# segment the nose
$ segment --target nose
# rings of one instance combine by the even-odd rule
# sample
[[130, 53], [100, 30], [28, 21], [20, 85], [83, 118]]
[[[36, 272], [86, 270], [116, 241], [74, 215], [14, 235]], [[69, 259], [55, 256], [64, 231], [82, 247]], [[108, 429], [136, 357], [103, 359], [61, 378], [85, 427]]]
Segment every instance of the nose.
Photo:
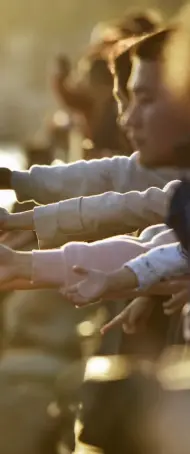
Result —
[[120, 126], [124, 131], [128, 129], [127, 125], [128, 123], [128, 109], [125, 109], [125, 110], [121, 112], [118, 118]]
[[124, 128], [130, 131], [132, 131], [140, 129], [141, 125], [141, 114], [139, 106], [133, 100], [132, 104], [129, 103], [128, 107], [125, 111], [122, 116], [122, 124]]

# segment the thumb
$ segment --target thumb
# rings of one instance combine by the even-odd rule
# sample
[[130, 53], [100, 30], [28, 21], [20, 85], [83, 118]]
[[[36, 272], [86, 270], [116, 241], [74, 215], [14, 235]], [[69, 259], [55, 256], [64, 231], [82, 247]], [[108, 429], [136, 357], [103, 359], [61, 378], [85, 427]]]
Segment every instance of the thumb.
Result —
[[88, 274], [88, 270], [82, 267], [75, 265], [73, 266], [73, 270], [76, 274], [86, 277]]

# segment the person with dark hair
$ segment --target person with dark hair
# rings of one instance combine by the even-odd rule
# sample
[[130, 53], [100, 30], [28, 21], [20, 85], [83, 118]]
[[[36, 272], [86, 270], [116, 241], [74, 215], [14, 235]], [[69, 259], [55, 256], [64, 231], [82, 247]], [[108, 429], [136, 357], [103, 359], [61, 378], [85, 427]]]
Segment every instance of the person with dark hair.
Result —
[[[179, 33], [177, 27], [170, 27], [150, 36], [141, 39], [133, 49], [136, 65], [131, 84], [134, 94], [130, 111], [128, 115], [127, 124], [130, 128], [133, 139], [135, 143], [139, 143], [141, 151], [141, 161], [148, 166], [169, 165], [176, 165], [181, 166], [180, 158], [184, 164], [184, 162], [188, 163], [189, 157], [187, 146], [189, 138], [189, 119], [188, 112], [189, 106], [187, 102], [188, 84], [179, 92], [174, 92], [171, 86], [168, 86], [166, 75], [166, 59], [168, 48]], [[152, 284], [155, 278], [159, 279], [166, 275], [175, 271], [187, 271], [188, 263], [178, 245], [168, 246], [153, 250], [150, 254], [137, 258], [132, 264], [139, 275], [138, 283], [148, 286]], [[124, 270], [118, 273], [117, 282], [117, 288], [124, 283], [130, 282], [130, 278]], [[91, 276], [93, 282], [96, 282], [96, 297], [101, 297], [101, 292], [98, 294], [98, 278], [99, 280], [100, 288], [103, 284], [102, 276], [97, 278]], [[112, 275], [110, 281], [112, 289], [114, 284], [114, 279]], [[180, 155], [180, 148], [183, 152], [183, 143], [186, 153]], [[90, 283], [87, 278], [86, 285]], [[130, 267], [130, 262], [126, 267]], [[82, 289], [85, 290], [84, 284]], [[92, 300], [92, 296], [88, 299]], [[186, 189], [188, 185], [186, 182]]]
[[182, 94], [174, 90], [167, 79], [167, 49], [171, 41], [175, 36], [177, 29], [169, 28], [142, 39], [134, 48], [135, 62], [133, 75], [130, 81], [130, 89], [133, 95], [126, 118], [125, 126], [129, 132], [134, 145], [140, 149], [140, 163], [150, 168], [165, 166], [176, 166], [177, 163], [181, 167], [185, 164], [175, 149], [185, 142], [189, 136], [188, 107], [186, 93]]
[[[60, 196], [58, 195], [59, 189], [59, 184], [57, 185], [58, 182], [56, 180], [56, 183], [54, 187], [54, 195], [55, 193], [57, 198]], [[105, 175], [105, 172], [103, 176], [104, 180], [106, 179], [107, 175]], [[69, 167], [70, 168], [71, 168], [70, 166], [66, 166], [68, 172]], [[50, 197], [52, 196], [53, 198], [53, 196], [52, 192]], [[116, 421], [116, 419], [113, 420]], [[10, 173], [9, 176], [10, 178]], [[84, 179], [84, 174], [83, 177]]]
[[71, 81], [70, 73], [62, 69], [62, 65], [58, 59], [58, 71], [54, 78], [54, 88], [62, 103], [68, 107], [72, 112], [76, 112], [82, 116], [85, 121], [84, 126], [84, 138], [91, 142], [91, 148], [85, 148], [86, 141], [84, 139], [84, 157], [92, 156], [93, 158], [102, 156], [102, 150], [109, 150], [109, 156], [116, 152], [119, 154], [131, 154], [132, 150], [128, 141], [123, 136], [117, 124], [117, 108], [112, 93], [113, 81], [107, 63], [105, 56], [111, 51], [112, 47], [118, 40], [135, 35], [139, 35], [146, 32], [154, 31], [159, 26], [160, 18], [152, 14], [148, 11], [147, 13], [132, 13], [126, 16], [112, 25], [107, 23], [103, 29], [97, 30], [93, 30], [92, 37], [98, 34], [98, 43], [96, 38], [96, 43], [93, 38], [84, 58], [79, 63], [79, 76], [80, 74], [80, 66], [88, 68], [84, 73], [82, 80], [78, 84]]
[[[116, 157], [112, 159], [94, 160], [88, 162], [82, 161], [57, 167], [33, 166], [29, 172], [12, 172], [7, 169], [0, 169], [0, 188], [11, 188], [15, 190], [20, 201], [28, 199], [35, 199], [37, 203], [45, 204], [57, 202], [56, 206], [38, 208], [40, 231], [40, 240], [45, 246], [62, 244], [67, 240], [69, 231], [69, 239], [82, 238], [91, 240], [104, 235], [112, 235], [116, 232], [121, 233], [141, 227], [146, 227], [149, 223], [162, 222], [164, 205], [158, 205], [156, 201], [154, 208], [159, 216], [151, 218], [149, 191], [144, 194], [134, 193], [128, 194], [129, 191], [143, 191], [151, 186], [162, 188], [169, 181], [181, 178], [181, 172], [174, 169], [166, 171], [155, 170], [155, 171], [148, 170], [143, 166], [139, 165], [139, 153], [133, 153], [131, 157]], [[30, 229], [34, 221], [33, 216], [21, 225], [23, 229], [25, 224]], [[42, 226], [39, 219], [45, 215], [48, 221]], [[159, 131], [158, 143], [151, 143], [153, 149], [157, 147], [162, 135]], [[151, 194], [155, 193], [150, 200], [157, 199], [157, 189], [152, 189]], [[161, 199], [165, 201], [165, 189], [161, 195]], [[0, 217], [0, 225], [4, 224], [4, 219]], [[140, 208], [146, 199], [145, 206]], [[153, 156], [155, 152], [150, 150]], [[132, 217], [135, 211], [135, 219]], [[57, 222], [57, 215], [60, 220]], [[150, 217], [146, 215], [150, 212]], [[52, 230], [52, 221], [54, 226]]]
[[111, 104], [113, 81], [105, 59], [99, 55], [95, 58], [89, 57], [84, 57], [78, 66], [79, 77], [81, 71], [80, 67], [87, 67], [82, 77], [79, 82], [74, 82], [70, 75], [64, 73], [58, 64], [57, 74], [54, 77], [54, 90], [59, 96], [61, 103], [69, 110], [71, 114], [77, 114], [82, 119], [81, 126], [84, 142], [84, 153], [86, 142], [91, 143], [91, 153], [92, 157], [99, 157], [98, 153], [105, 149], [113, 152], [119, 149], [118, 128], [115, 120], [116, 116], [116, 109], [114, 101]]
[[[161, 16], [150, 10], [148, 10], [144, 13], [140, 12], [131, 13], [127, 13], [125, 18], [120, 22], [120, 26], [121, 30], [128, 30], [127, 37], [120, 40], [113, 46], [113, 50], [111, 53], [111, 57], [108, 55], [112, 72], [114, 77], [118, 80], [118, 87], [124, 95], [127, 95], [127, 85], [131, 72], [132, 65], [132, 61], [129, 50], [130, 44], [130, 39], [146, 34], [153, 33], [161, 27], [162, 21]], [[128, 102], [128, 95], [127, 100]]]

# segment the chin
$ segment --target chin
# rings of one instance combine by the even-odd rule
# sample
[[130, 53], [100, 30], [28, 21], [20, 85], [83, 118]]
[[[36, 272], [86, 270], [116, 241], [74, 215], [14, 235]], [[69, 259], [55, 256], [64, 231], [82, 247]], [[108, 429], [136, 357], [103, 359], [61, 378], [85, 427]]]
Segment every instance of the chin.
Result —
[[154, 168], [160, 166], [160, 164], [158, 164], [158, 160], [152, 159], [152, 156], [148, 157], [143, 155], [139, 152], [139, 161], [140, 165], [144, 166], [142, 167], [150, 168]]
[[164, 167], [169, 167], [173, 165], [172, 160], [168, 158], [166, 157], [168, 156], [162, 156], [157, 157], [152, 155], [149, 156], [141, 153], [139, 153], [139, 163], [144, 167], [149, 168], [147, 169], [152, 169]]

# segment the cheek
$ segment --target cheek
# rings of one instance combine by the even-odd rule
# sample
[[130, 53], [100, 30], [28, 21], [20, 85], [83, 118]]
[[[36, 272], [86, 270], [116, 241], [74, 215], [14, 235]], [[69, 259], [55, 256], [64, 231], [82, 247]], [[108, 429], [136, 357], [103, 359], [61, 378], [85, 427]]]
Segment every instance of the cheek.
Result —
[[158, 145], [162, 143], [163, 149], [169, 146], [173, 146], [176, 140], [177, 134], [178, 136], [179, 123], [176, 118], [171, 109], [167, 109], [167, 105], [159, 103], [157, 105], [153, 105], [148, 107], [146, 112], [145, 121], [145, 126], [147, 130], [147, 133], [152, 140], [156, 141]]
[[152, 106], [151, 106], [146, 109], [146, 112], [144, 116], [144, 129], [146, 140], [147, 146], [155, 151], [153, 152], [156, 153], [158, 148], [160, 154], [161, 149], [163, 149], [163, 144], [166, 133], [165, 127], [165, 123], [163, 121], [162, 116], [158, 109]]

